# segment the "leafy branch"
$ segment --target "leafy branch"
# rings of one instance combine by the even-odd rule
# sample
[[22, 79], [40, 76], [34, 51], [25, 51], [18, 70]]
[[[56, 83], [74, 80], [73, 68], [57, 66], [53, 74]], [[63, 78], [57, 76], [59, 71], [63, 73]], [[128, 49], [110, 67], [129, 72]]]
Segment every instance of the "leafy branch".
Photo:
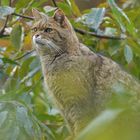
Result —
[[[126, 37], [112, 36], [105, 35], [101, 34], [98, 34], [94, 32], [87, 31], [82, 29], [76, 28], [74, 26], [74, 29], [76, 32], [81, 34], [82, 35], [89, 35], [99, 38], [108, 39], [121, 40], [126, 39]], [[19, 16], [21, 18], [25, 18], [31, 20], [35, 19], [33, 18], [35, 17], [27, 16], [22, 14], [16, 13], [15, 12], [10, 15]], [[7, 24], [9, 17], [8, 15], [7, 17], [5, 23], [1, 31], [0, 32], [0, 36], [2, 36], [7, 25]], [[55, 0], [52, 0], [53, 5], [56, 7], [58, 7], [58, 6]], [[10, 1], [9, 6], [11, 6], [11, 0]]]
[[21, 14], [15, 13], [11, 14], [17, 16], [18, 16], [22, 18], [27, 18], [25, 19], [33, 20], [34, 18], [30, 16], [26, 16]]
[[[126, 38], [126, 37], [113, 36], [103, 35], [92, 32], [87, 31], [73, 27], [75, 31], [81, 34], [82, 35], [90, 35], [98, 38], [107, 39], [121, 40], [122, 40]], [[53, 5], [56, 7], [58, 7], [58, 6], [55, 0], [52, 0]]]
[[27, 52], [26, 53], [19, 57], [18, 57], [15, 59], [13, 60], [15, 61], [19, 60], [25, 57], [30, 54], [31, 54], [36, 50], [32, 50]]
[[1, 30], [0, 31], [0, 36], [2, 36], [4, 32], [8, 22], [9, 18], [9, 16], [7, 16], [4, 24]]
[[[6, 18], [5, 22], [1, 30], [0, 31], [0, 36], [2, 36], [4, 32], [7, 25], [9, 18], [9, 14]], [[12, 0], [9, 0], [9, 5], [11, 8], [12, 4]], [[1, 5], [1, 4], [0, 3], [0, 5]]]
[[[81, 34], [82, 35], [89, 35], [99, 38], [108, 39], [121, 40], [125, 39], [125, 37], [124, 37], [110, 36], [98, 34], [96, 33], [87, 31], [80, 29], [74, 27], [74, 29], [76, 32]], [[30, 20], [34, 20], [34, 17], [22, 15], [20, 14], [14, 13], [11, 15], [19, 16], [23, 18], [30, 19]], [[55, 2], [55, 4], [56, 4], [56, 3]]]
[[125, 35], [124, 37], [114, 36], [103, 35], [92, 32], [83, 30], [78, 28], [74, 28], [75, 31], [83, 35], [89, 35], [100, 38], [105, 39], [111, 39], [118, 40], [122, 40], [126, 39]]

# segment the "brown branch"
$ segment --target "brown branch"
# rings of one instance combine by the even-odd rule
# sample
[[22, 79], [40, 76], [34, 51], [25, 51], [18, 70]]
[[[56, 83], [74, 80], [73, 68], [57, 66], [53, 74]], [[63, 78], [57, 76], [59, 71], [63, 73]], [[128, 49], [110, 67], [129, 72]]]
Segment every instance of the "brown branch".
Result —
[[32, 50], [27, 52], [21, 56], [16, 58], [16, 59], [13, 60], [15, 61], [19, 60], [34, 52], [36, 50]]
[[[2, 36], [4, 32], [7, 25], [9, 19], [9, 15], [7, 16], [2, 29], [0, 31], [0, 36]], [[12, 4], [12, 0], [9, 0], [9, 5], [11, 8]]]
[[1, 30], [0, 31], [0, 36], [2, 36], [4, 32], [8, 22], [9, 16], [7, 16], [3, 26]]
[[34, 17], [22, 15], [21, 14], [13, 13], [12, 15], [18, 16], [24, 18], [31, 20], [35, 19], [34, 18]]
[[12, 0], [9, 0], [9, 5], [11, 8], [12, 4]]
[[[74, 28], [75, 31], [83, 35], [90, 35], [98, 38], [109, 39], [119, 40], [123, 40], [127, 38], [126, 37], [112, 36], [98, 34], [96, 33], [83, 30], [82, 29]], [[21, 14], [13, 13], [13, 15], [22, 17], [23, 18], [29, 19], [32, 20], [34, 19], [34, 17], [22, 15]]]
[[[83, 30], [82, 29], [74, 28], [74, 29], [76, 32], [81, 34], [82, 35], [90, 35], [98, 38], [109, 39], [119, 40], [123, 40], [127, 38], [125, 37], [111, 36], [98, 34], [96, 33]], [[21, 14], [13, 13], [12, 15], [18, 16], [24, 18], [32, 20], [34, 19], [34, 17], [22, 15]]]
[[90, 35], [98, 38], [109, 39], [119, 40], [123, 40], [127, 38], [125, 37], [113, 36], [103, 35], [92, 32], [86, 31], [81, 29], [75, 28], [74, 29], [75, 31], [83, 35]]
[[[121, 40], [125, 39], [125, 37], [121, 37], [111, 36], [103, 35], [99, 35], [99, 34], [87, 31], [76, 28], [74, 28], [75, 31], [83, 35], [87, 35], [85, 34], [90, 35], [91, 35], [98, 38], [109, 39]], [[58, 6], [55, 0], [52, 0], [53, 5], [56, 7], [58, 7]]]
[[56, 7], [58, 7], [56, 1], [54, 0], [52, 0], [53, 5]]

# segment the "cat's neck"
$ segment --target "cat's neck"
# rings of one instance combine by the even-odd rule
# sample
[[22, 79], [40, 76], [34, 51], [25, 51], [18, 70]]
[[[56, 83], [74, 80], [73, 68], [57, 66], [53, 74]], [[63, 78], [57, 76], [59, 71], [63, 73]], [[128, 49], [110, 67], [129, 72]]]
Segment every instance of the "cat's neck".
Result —
[[64, 55], [67, 55], [67, 52], [63, 52], [60, 54], [58, 54], [54, 55], [56, 54], [48, 55], [40, 55], [40, 58], [42, 65], [49, 65], [53, 63], [53, 62], [59, 58], [63, 58]]
[[75, 55], [79, 55], [81, 54], [80, 47], [80, 43], [75, 33], [74, 33], [70, 36], [69, 37], [65, 42], [64, 41], [62, 45], [65, 47], [62, 47], [67, 49], [63, 50], [61, 51], [63, 52], [59, 53], [55, 52], [51, 53], [48, 54], [43, 51], [39, 53], [40, 58], [42, 63], [45, 64], [49, 63], [48, 64], [54, 63], [52, 62], [56, 60], [56, 58], [61, 57], [61, 55], [66, 55], [70, 56]]
[[79, 50], [80, 46], [80, 43], [74, 31], [72, 31], [72, 35], [68, 37], [70, 38], [68, 39], [67, 40], [65, 48], [67, 48], [67, 50], [68, 54], [72, 55], [76, 55], [80, 53], [80, 48]]

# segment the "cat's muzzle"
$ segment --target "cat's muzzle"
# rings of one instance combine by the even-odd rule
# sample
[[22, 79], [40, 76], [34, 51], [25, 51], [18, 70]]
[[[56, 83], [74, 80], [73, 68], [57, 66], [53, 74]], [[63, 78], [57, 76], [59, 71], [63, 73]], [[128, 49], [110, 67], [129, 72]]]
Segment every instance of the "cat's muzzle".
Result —
[[41, 45], [42, 46], [46, 45], [46, 40], [41, 38], [41, 36], [37, 36], [35, 35], [34, 34], [33, 39], [34, 44]]

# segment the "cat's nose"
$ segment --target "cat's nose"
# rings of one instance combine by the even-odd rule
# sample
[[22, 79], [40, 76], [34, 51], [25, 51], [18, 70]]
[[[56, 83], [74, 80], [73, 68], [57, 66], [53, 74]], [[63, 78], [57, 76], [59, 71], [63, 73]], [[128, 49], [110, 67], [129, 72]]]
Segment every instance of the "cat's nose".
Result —
[[35, 38], [39, 38], [40, 36], [41, 35], [37, 34], [36, 33]]

